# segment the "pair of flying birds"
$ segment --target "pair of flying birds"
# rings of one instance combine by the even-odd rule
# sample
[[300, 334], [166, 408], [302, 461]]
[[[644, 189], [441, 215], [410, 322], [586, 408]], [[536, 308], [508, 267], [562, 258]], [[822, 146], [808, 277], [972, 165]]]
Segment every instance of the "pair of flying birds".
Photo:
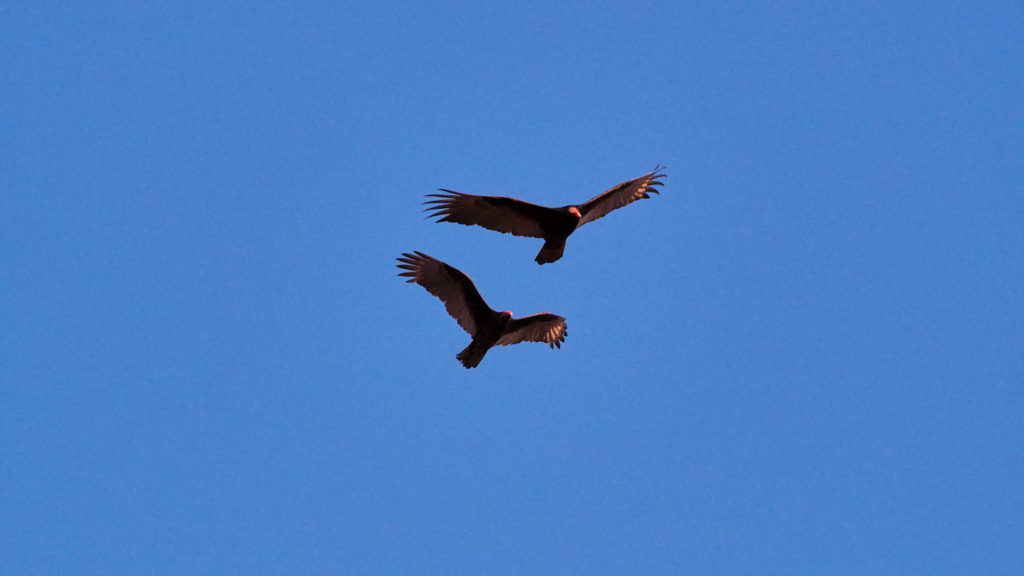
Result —
[[[649, 197], [649, 193], [657, 193], [664, 175], [658, 167], [648, 174], [622, 183], [582, 204], [553, 208], [538, 205], [507, 197], [479, 196], [440, 189], [441, 194], [430, 194], [425, 204], [428, 215], [438, 221], [481, 226], [491, 230], [520, 236], [544, 239], [544, 245], [535, 259], [539, 264], [555, 262], [562, 257], [566, 240], [576, 229], [634, 201]], [[510, 345], [525, 341], [547, 343], [551, 348], [560, 347], [567, 333], [565, 318], [551, 313], [542, 313], [515, 319], [509, 311], [499, 313], [488, 306], [466, 274], [443, 262], [418, 251], [398, 258], [400, 275], [420, 285], [443, 302], [448, 312], [472, 338], [471, 344], [456, 356], [466, 368], [476, 367], [490, 348], [496, 345]]]

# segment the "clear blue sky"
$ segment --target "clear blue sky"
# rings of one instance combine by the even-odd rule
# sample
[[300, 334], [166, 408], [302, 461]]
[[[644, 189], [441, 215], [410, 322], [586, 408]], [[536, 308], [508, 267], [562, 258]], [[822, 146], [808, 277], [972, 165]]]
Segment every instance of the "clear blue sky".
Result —
[[[1024, 553], [1024, 11], [1019, 2], [692, 3], [564, 2], [113, 3], [10, 3], [0, 6], [0, 533], [2, 574], [1021, 574]], [[541, 242], [425, 220], [419, 202], [437, 187], [559, 205], [582, 201], [661, 163], [668, 168], [664, 191], [578, 231], [560, 262], [539, 267], [532, 260]], [[467, 372], [453, 358], [469, 339], [427, 292], [396, 277], [395, 256], [421, 249], [468, 272], [492, 307], [522, 315], [548, 310], [568, 318], [569, 334], [561, 350], [529, 344], [492, 350], [479, 368]]]

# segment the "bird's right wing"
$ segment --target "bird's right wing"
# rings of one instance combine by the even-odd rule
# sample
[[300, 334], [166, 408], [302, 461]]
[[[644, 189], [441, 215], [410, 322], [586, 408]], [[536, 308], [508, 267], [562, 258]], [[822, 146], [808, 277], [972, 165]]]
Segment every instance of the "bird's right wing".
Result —
[[649, 193], [659, 193], [657, 187], [662, 185], [661, 179], [665, 177], [664, 173], [660, 173], [661, 167], [657, 166], [653, 171], [638, 178], [624, 182], [580, 205], [581, 218], [579, 226], [598, 219], [612, 211], [640, 199], [649, 198]]
[[424, 202], [429, 217], [438, 218], [437, 222], [451, 222], [467, 225], [476, 225], [492, 230], [519, 236], [544, 238], [543, 222], [554, 215], [555, 210], [550, 208], [507, 197], [470, 195], [445, 189], [439, 189], [444, 194], [432, 194], [426, 195], [432, 199]]
[[567, 329], [565, 318], [549, 313], [542, 313], [511, 320], [505, 332], [496, 344], [504, 346], [526, 341], [547, 343], [551, 348], [559, 347], [566, 337]]
[[407, 282], [414, 282], [422, 286], [431, 294], [439, 298], [444, 304], [448, 312], [466, 332], [473, 336], [477, 331], [477, 327], [483, 325], [496, 313], [490, 309], [468, 276], [454, 267], [421, 252], [405, 253], [397, 259], [400, 263], [397, 267], [403, 270], [399, 275], [410, 278]]

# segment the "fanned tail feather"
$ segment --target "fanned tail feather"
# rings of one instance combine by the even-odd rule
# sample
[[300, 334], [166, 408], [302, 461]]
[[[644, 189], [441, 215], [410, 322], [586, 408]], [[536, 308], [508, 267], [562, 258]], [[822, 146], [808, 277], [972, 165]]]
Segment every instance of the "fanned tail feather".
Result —
[[483, 346], [474, 341], [457, 355], [456, 357], [463, 365], [466, 369], [477, 367], [480, 363], [489, 349], [489, 346]]
[[537, 255], [535, 259], [536, 262], [541, 265], [554, 262], [560, 259], [563, 254], [565, 246], [565, 241], [547, 240], [541, 250]]

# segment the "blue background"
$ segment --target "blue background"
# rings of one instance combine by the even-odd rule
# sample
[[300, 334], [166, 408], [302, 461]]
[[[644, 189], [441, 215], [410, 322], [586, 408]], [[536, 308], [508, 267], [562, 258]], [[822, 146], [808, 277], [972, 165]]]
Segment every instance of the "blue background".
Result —
[[[1018, 2], [694, 3], [659, 2], [150, 3], [89, 1], [0, 5], [0, 572], [7, 574], [1020, 574], [1024, 558], [1024, 8]], [[419, 202], [437, 187], [556, 205], [581, 202], [660, 163], [668, 167], [664, 191], [577, 231], [560, 262], [539, 267], [532, 260], [541, 242], [426, 220]], [[536, 343], [496, 349], [468, 372], [453, 357], [469, 340], [434, 297], [396, 277], [395, 256], [421, 249], [469, 273], [491, 306], [523, 315], [547, 310], [568, 317], [569, 335], [560, 351]]]

